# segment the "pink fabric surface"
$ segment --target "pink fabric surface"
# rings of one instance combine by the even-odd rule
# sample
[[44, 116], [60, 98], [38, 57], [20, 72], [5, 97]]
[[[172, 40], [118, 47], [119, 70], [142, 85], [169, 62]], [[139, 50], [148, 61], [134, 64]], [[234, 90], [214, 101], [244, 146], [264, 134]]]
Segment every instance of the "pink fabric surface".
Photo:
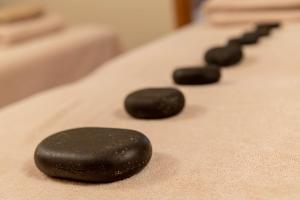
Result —
[[120, 46], [118, 37], [114, 32], [107, 28], [100, 28], [91, 26], [73, 28], [30, 42], [28, 42], [2, 50], [0, 54], [0, 88], [1, 94], [0, 103], [0, 107], [24, 98], [36, 93], [62, 84], [71, 82], [78, 79], [87, 74], [96, 68], [101, 64], [107, 61], [120, 53]]
[[300, 21], [300, 0], [284, 0], [286, 1], [278, 0], [207, 0], [202, 9], [202, 11], [206, 19], [211, 23], [217, 25], [225, 25], [248, 24], [262, 23], [269, 22], [278, 21], [283, 22], [287, 22]]
[[63, 29], [65, 25], [62, 19], [59, 15], [51, 14], [42, 17], [8, 24], [0, 24], [0, 46], [7, 46], [28, 40], [34, 39], [38, 37], [44, 36], [58, 31]]
[[[187, 28], [159, 41], [113, 60], [91, 75], [77, 83], [39, 94], [24, 101], [3, 109], [0, 113], [0, 162], [0, 199], [11, 200], [49, 200], [53, 199], [76, 200], [106, 200], [117, 199], [130, 200], [134, 199], [153, 200], [200, 200], [251, 200], [255, 199], [272, 200], [298, 200], [300, 196], [300, 128], [299, 123], [300, 95], [299, 90], [300, 58], [298, 54], [300, 44], [294, 41], [299, 37], [300, 26], [291, 24], [283, 27], [268, 38], [263, 39], [258, 45], [245, 48], [245, 58], [242, 63], [235, 67], [224, 69], [222, 81], [218, 84], [208, 86], [180, 87], [187, 99], [187, 105], [183, 113], [175, 117], [163, 120], [153, 120], [147, 121], [130, 118], [123, 109], [123, 98], [131, 91], [146, 87], [162, 87], [175, 86], [170, 76], [176, 67], [199, 64], [204, 53], [208, 48], [225, 43], [228, 38], [244, 32], [245, 28], [215, 28], [198, 25]], [[126, 180], [110, 184], [86, 184], [52, 179], [44, 175], [34, 167], [33, 153], [37, 144], [47, 136], [61, 130], [84, 126], [111, 127], [136, 129], [146, 134], [153, 143], [153, 157], [148, 166], [139, 174]]]

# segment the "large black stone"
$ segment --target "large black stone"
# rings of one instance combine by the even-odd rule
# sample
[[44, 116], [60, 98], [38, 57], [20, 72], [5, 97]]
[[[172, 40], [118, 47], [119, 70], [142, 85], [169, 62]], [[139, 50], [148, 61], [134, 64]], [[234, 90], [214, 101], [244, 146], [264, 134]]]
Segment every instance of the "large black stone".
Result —
[[148, 140], [146, 136], [139, 132], [131, 130], [106, 128], [81, 128], [77, 129], [67, 130], [50, 136], [42, 141], [36, 148], [34, 157], [36, 166], [45, 174], [52, 177], [67, 179], [78, 181], [88, 182], [105, 183], [121, 180], [129, 177], [139, 172], [146, 166], [150, 159], [152, 154], [152, 149], [150, 141]]
[[207, 66], [203, 67], [199, 67], [185, 68], [178, 69], [174, 71], [173, 76], [175, 83], [182, 85], [195, 85], [210, 84], [215, 83], [219, 81], [221, 77], [221, 71], [219, 67], [215, 66]]
[[224, 47], [219, 47], [213, 48], [207, 51], [205, 55], [205, 59], [208, 64], [212, 65], [223, 66], [221, 67], [231, 66], [237, 64], [242, 60], [243, 56], [243, 52], [241, 46], [237, 45], [233, 45], [231, 44]]
[[133, 92], [134, 93], [129, 94], [125, 100], [125, 108], [128, 113], [132, 116], [136, 118], [147, 119], [158, 119], [170, 117], [175, 115], [179, 113], [183, 110], [185, 103], [185, 99], [183, 93], [178, 90], [174, 88], [148, 88], [150, 89], [145, 89]]

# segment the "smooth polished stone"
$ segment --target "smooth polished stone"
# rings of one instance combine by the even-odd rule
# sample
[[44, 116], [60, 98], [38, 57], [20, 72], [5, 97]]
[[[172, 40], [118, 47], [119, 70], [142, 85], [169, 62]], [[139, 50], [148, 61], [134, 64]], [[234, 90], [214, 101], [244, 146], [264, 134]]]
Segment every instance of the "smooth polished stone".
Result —
[[240, 46], [240, 48], [247, 45], [252, 45], [256, 44], [259, 40], [259, 39], [262, 35], [267, 33], [261, 33], [256, 30], [257, 31], [249, 32], [248, 32], [244, 34], [240, 37], [233, 38], [228, 41], [228, 44], [229, 46], [232, 45]]
[[219, 81], [221, 77], [221, 70], [219, 67], [215, 66], [207, 66], [203, 67], [196, 67], [182, 68], [175, 70], [173, 74], [173, 78], [175, 82], [176, 83], [180, 85], [199, 85], [210, 84], [214, 83], [219, 82]]
[[271, 29], [270, 28], [262, 27], [257, 27], [255, 31], [256, 33], [257, 34], [261, 37], [265, 36], [269, 36], [271, 32]]
[[149, 89], [144, 89], [136, 91], [128, 95], [125, 100], [125, 108], [128, 113], [133, 117], [143, 119], [158, 119], [167, 118], [176, 115], [182, 111], [184, 107], [185, 103], [185, 98], [182, 92], [177, 89], [173, 88], [147, 88]]
[[45, 174], [52, 177], [86, 182], [105, 183], [112, 182], [128, 178], [142, 170], [147, 164], [151, 158], [152, 152], [151, 144], [147, 137], [141, 133], [133, 130], [106, 128], [77, 128], [79, 129], [66, 130], [50, 136], [43, 140], [37, 147], [34, 155], [35, 163], [38, 169]]
[[281, 22], [270, 22], [268, 23], [261, 23], [257, 25], [257, 27], [270, 28], [271, 29], [280, 28], [281, 26]]
[[228, 45], [224, 47], [219, 47], [213, 48], [207, 51], [205, 55], [205, 59], [207, 63], [211, 65], [215, 65], [219, 66], [224, 67], [235, 65], [239, 63], [243, 58], [243, 52], [241, 47], [242, 46], [229, 44], [230, 45]]
[[230, 41], [229, 39], [227, 44], [228, 46], [232, 45], [236, 45], [240, 47], [241, 49], [243, 46], [242, 42], [240, 38], [231, 38]]
[[241, 38], [241, 44], [244, 45], [252, 45], [258, 43], [260, 37], [258, 33], [254, 32], [248, 32], [244, 34], [243, 35]]

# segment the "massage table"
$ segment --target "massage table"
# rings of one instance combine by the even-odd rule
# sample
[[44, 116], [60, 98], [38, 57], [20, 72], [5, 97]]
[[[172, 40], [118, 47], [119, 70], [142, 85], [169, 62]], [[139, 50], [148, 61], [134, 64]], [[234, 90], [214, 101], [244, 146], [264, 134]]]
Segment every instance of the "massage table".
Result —
[[0, 100], [0, 107], [24, 98], [41, 91], [66, 83], [74, 81], [89, 73], [101, 64], [105, 62], [119, 54], [121, 50], [118, 37], [114, 32], [107, 28], [101, 28], [93, 26], [83, 26], [81, 27], [70, 28], [63, 31], [59, 31], [50, 35], [11, 46], [0, 50], [0, 89], [1, 93]]
[[[131, 118], [122, 107], [125, 96], [134, 90], [151, 87], [176, 87], [171, 78], [172, 71], [178, 67], [203, 64], [202, 58], [207, 49], [217, 45], [223, 45], [231, 37], [247, 31], [250, 27], [229, 27], [218, 28], [200, 24], [189, 26], [171, 35], [136, 50], [122, 55], [78, 82], [60, 87], [54, 90], [41, 93], [3, 109], [0, 113], [0, 134], [1, 138], [0, 153], [0, 199], [11, 200], [48, 200], [52, 199], [79, 200], [87, 199], [92, 200], [132, 199], [155, 200], [187, 200], [242, 200], [298, 200], [300, 196], [300, 131], [299, 120], [300, 116], [299, 69], [300, 58], [298, 54], [300, 43], [296, 42], [300, 28], [299, 24], [287, 24], [267, 38], [262, 39], [258, 45], [245, 47], [245, 58], [239, 65], [229, 68], [224, 68], [222, 81], [218, 84], [204, 86], [178, 87], [186, 96], [186, 106], [183, 112], [177, 116], [162, 120], [139, 120]], [[49, 178], [40, 172], [34, 165], [33, 154], [37, 144], [47, 136], [63, 130], [78, 127], [105, 127], [134, 129], [144, 133], [151, 140], [153, 148], [153, 156], [147, 167], [137, 175], [125, 180], [109, 184], [90, 184]]]

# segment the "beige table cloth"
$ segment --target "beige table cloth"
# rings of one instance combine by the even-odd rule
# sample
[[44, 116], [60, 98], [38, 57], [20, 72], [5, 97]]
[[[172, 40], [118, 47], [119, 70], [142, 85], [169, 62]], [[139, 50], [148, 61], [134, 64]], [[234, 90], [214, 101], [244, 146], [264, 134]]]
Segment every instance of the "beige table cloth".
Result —
[[55, 33], [62, 30], [65, 26], [65, 24], [61, 16], [56, 14], [50, 14], [37, 18], [28, 20], [24, 20], [20, 22], [18, 22], [7, 24], [0, 24], [0, 48], [3, 49], [12, 45], [15, 44], [29, 40]]
[[203, 12], [205, 17], [210, 23], [218, 25], [226, 25], [245, 24], [249, 24], [269, 22], [277, 21], [284, 22], [296, 21], [300, 21], [300, 0], [237, 0], [207, 0], [201, 10]]
[[[187, 106], [180, 115], [169, 119], [144, 121], [134, 119], [128, 116], [123, 108], [124, 97], [131, 91], [146, 87], [165, 87], [174, 86], [171, 75], [175, 67], [199, 64], [205, 51], [212, 46], [223, 44], [230, 37], [245, 31], [237, 28], [214, 28], [197, 25], [187, 28], [159, 41], [122, 56], [108, 63], [104, 67], [78, 83], [41, 94], [6, 108], [0, 112], [0, 134], [1, 138], [0, 153], [0, 199], [11, 200], [49, 200], [53, 199], [76, 200], [104, 200], [121, 199], [130, 200], [134, 199], [153, 200], [200, 200], [298, 200], [300, 196], [300, 127], [299, 122], [300, 96], [299, 89], [300, 83], [299, 52], [300, 44], [294, 41], [299, 37], [300, 25], [286, 25], [269, 37], [264, 39], [258, 45], [245, 48], [245, 58], [241, 64], [235, 67], [224, 69], [222, 81], [218, 84], [206, 86], [180, 87], [186, 96]], [[87, 126], [127, 128], [138, 130], [146, 134], [153, 143], [153, 156], [148, 166], [140, 173], [126, 180], [109, 184], [86, 184], [52, 179], [44, 175], [34, 167], [33, 153], [37, 144], [48, 135], [66, 129]]]
[[86, 26], [71, 28], [55, 34], [29, 42], [24, 43], [0, 51], [0, 107], [21, 99], [43, 90], [79, 79], [93, 70], [103, 63], [107, 61], [120, 53], [120, 48], [119, 39], [115, 32], [105, 27]]

